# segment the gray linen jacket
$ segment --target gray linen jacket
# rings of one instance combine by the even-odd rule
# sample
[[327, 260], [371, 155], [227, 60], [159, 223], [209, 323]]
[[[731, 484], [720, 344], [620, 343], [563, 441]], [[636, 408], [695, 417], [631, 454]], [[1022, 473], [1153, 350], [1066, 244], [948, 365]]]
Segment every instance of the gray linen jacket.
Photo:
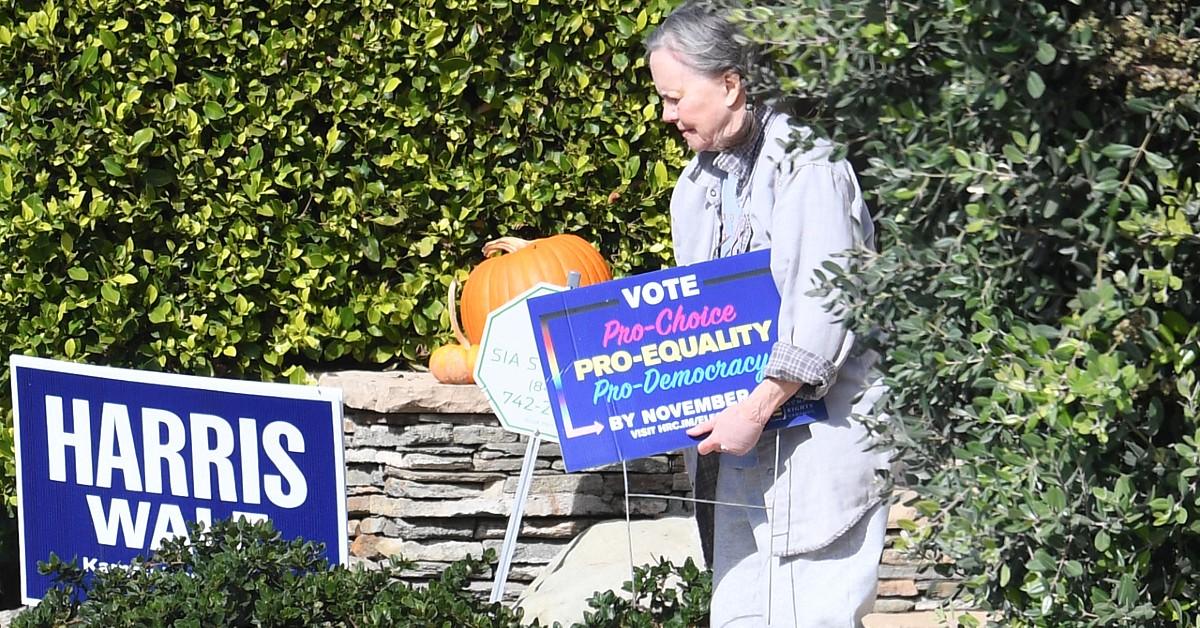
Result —
[[[881, 471], [889, 466], [887, 451], [868, 450], [871, 440], [866, 428], [851, 415], [869, 414], [883, 390], [872, 374], [873, 354], [854, 351], [855, 337], [841, 322], [839, 313], [827, 307], [833, 297], [810, 294], [818, 284], [816, 273], [826, 261], [845, 267], [848, 260], [837, 255], [851, 248], [873, 246], [873, 225], [853, 170], [846, 161], [830, 161], [831, 144], [819, 140], [809, 151], [787, 150], [793, 127], [790, 117], [768, 111], [757, 114], [764, 127], [757, 159], [705, 152], [697, 154], [681, 173], [670, 202], [674, 252], [680, 266], [712, 259], [720, 253], [722, 183], [727, 170], [734, 170], [743, 182], [737, 194], [750, 226], [748, 250], [771, 248], [771, 271], [781, 296], [777, 339], [764, 375], [803, 384], [799, 396], [824, 399], [830, 417], [825, 421], [783, 430], [778, 435], [780, 468], [777, 477], [774, 469], [776, 434], [765, 433], [757, 448], [764, 503], [773, 508], [774, 555], [789, 556], [821, 549], [835, 541], [880, 500]], [[694, 448], [687, 453], [690, 470], [696, 468]]]

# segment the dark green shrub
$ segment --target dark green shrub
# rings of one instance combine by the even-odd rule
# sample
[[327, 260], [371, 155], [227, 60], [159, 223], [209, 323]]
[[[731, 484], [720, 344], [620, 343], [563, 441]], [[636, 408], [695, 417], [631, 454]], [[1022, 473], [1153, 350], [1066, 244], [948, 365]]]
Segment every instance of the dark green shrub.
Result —
[[1194, 625], [1200, 616], [1200, 389], [1195, 359], [1200, 347], [1200, 58], [1200, 6], [1180, 1], [1078, 2], [977, 0], [921, 2], [767, 0], [744, 14], [755, 37], [768, 41], [783, 63], [762, 79], [797, 97], [815, 125], [842, 143], [858, 167], [879, 220], [882, 250], [856, 278], [832, 276], [845, 290], [856, 327], [881, 326], [893, 437], [905, 455], [925, 525], [910, 525], [908, 541], [936, 556], [950, 556], [980, 602], [1013, 626]]
[[[285, 541], [268, 523], [218, 521], [209, 529], [191, 527], [192, 542], [180, 538], [166, 541], [158, 551], [123, 568], [108, 568], [91, 574], [54, 556], [38, 566], [43, 573], [54, 574], [57, 584], [41, 603], [18, 616], [13, 628], [27, 628], [69, 625], [98, 626], [379, 626], [522, 627], [521, 614], [499, 603], [489, 604], [481, 593], [468, 590], [469, 579], [487, 574], [496, 557], [489, 551], [482, 560], [466, 558], [453, 564], [437, 580], [415, 587], [401, 579], [406, 564], [397, 560], [377, 570], [331, 567], [324, 561], [322, 546], [300, 540]], [[706, 626], [712, 574], [697, 568], [690, 560], [680, 568], [666, 561], [635, 568], [638, 596], [636, 605], [608, 590], [588, 600], [594, 610], [579, 627], [674, 626]]]
[[[598, 245], [618, 273], [660, 267], [667, 261], [665, 198], [683, 150], [659, 122], [640, 48], [640, 33], [661, 19], [669, 1], [354, 1], [64, 1], [4, 3], [0, 8], [0, 347], [10, 352], [188, 373], [303, 378], [304, 366], [423, 362], [432, 344], [449, 335], [443, 295], [451, 277], [465, 278], [485, 240], [503, 235], [535, 236], [577, 231]], [[7, 428], [0, 431], [0, 460], [11, 450]], [[7, 399], [7, 366], [0, 363], [0, 397]], [[0, 494], [11, 497], [6, 474]]]
[[[495, 556], [458, 561], [427, 586], [417, 587], [400, 580], [401, 562], [375, 570], [329, 567], [324, 561], [321, 546], [299, 540], [285, 541], [267, 524], [215, 522], [210, 530], [193, 529], [191, 544], [182, 539], [167, 541], [152, 557], [132, 563], [128, 569], [110, 568], [85, 578], [82, 569], [53, 557], [39, 567], [57, 577], [60, 584], [39, 605], [18, 616], [13, 628], [76, 624], [88, 626], [408, 626], [424, 628], [429, 626], [520, 627], [520, 615], [497, 603], [492, 605], [466, 588], [471, 576], [487, 572]], [[86, 591], [87, 601], [78, 602], [79, 591]]]
[[[597, 594], [587, 601], [592, 612], [585, 612], [585, 621], [572, 628], [604, 628], [649, 627], [680, 628], [708, 625], [712, 585], [712, 572], [698, 568], [690, 558], [681, 567], [661, 558], [657, 564], [640, 566], [634, 569], [634, 580], [625, 582], [622, 588], [624, 595], [610, 590]], [[628, 596], [636, 590], [636, 599], [631, 601]]]

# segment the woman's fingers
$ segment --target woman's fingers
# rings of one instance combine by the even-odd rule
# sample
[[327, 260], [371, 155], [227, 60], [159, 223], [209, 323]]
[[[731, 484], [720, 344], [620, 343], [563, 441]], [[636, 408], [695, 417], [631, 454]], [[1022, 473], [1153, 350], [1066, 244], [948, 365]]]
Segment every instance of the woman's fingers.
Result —
[[719, 451], [720, 447], [711, 434], [716, 425], [716, 419], [712, 419], [697, 425], [688, 430], [687, 434], [694, 438], [709, 436], [698, 444], [698, 453], [701, 455], [706, 455], [715, 451]]
[[723, 443], [723, 439], [715, 430], [720, 427], [720, 421], [723, 414], [713, 419], [700, 424], [688, 430], [687, 434], [694, 438], [708, 436], [696, 446], [700, 455], [705, 455], [716, 452], [725, 452], [732, 451]]
[[715, 419], [710, 419], [687, 430], [687, 435], [694, 438], [698, 438], [710, 433], [713, 429], [715, 425]]
[[710, 437], [701, 442], [698, 446], [698, 451], [700, 455], [706, 455], [712, 453], [728, 451], [718, 443], [717, 444], [715, 437], [711, 436]]

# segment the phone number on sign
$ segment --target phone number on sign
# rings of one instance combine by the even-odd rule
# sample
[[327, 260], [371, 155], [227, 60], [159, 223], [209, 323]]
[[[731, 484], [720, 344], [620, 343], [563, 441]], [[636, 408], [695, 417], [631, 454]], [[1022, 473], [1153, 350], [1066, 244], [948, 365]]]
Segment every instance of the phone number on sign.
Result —
[[502, 391], [503, 401], [504, 404], [514, 406], [521, 409], [542, 414], [542, 415], [550, 416], [550, 407], [548, 401], [544, 399], [539, 399], [533, 396], [507, 391]]

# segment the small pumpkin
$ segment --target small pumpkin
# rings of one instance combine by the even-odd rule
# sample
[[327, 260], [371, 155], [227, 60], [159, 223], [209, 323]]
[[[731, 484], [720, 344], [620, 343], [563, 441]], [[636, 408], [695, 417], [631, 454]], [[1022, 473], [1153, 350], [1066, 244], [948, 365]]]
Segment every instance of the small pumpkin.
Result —
[[451, 328], [458, 343], [439, 347], [432, 352], [429, 363], [429, 369], [437, 381], [448, 384], [467, 384], [474, 383], [473, 373], [478, 351], [478, 346], [470, 342], [463, 333], [459, 325], [456, 309], [456, 280], [451, 280], [448, 292], [448, 304]]
[[570, 234], [560, 234], [531, 241], [513, 237], [504, 237], [489, 242], [482, 248], [486, 259], [472, 270], [463, 289], [462, 298], [463, 325], [468, 339], [476, 344], [481, 341], [486, 318], [489, 313], [540, 282], [566, 286], [568, 273], [574, 271], [580, 272], [580, 287], [611, 280], [611, 272], [606, 261], [594, 247], [580, 237]]

